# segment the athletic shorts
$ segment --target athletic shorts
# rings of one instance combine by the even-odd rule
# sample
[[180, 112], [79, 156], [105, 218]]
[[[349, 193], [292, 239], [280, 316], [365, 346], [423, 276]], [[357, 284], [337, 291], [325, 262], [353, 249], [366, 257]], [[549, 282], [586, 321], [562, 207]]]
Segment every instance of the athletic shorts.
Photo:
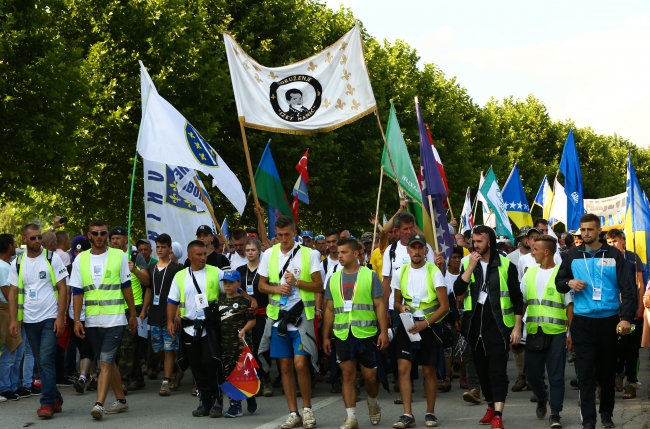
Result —
[[169, 334], [167, 330], [167, 326], [158, 327], [156, 326], [150, 326], [151, 337], [151, 341], [152, 349], [154, 353], [158, 353], [161, 351], [175, 351], [179, 349], [179, 336], [178, 333], [174, 339]]
[[277, 327], [273, 327], [271, 335], [270, 348], [271, 358], [289, 358], [298, 355], [310, 355], [304, 350], [299, 331], [288, 331], [284, 337], [278, 335]]
[[[94, 360], [95, 356], [94, 352], [93, 347], [87, 335], [83, 339], [75, 335], [75, 338], [78, 351], [79, 351], [80, 359], [87, 359]], [[84, 331], [85, 329], [85, 322], [81, 321], [82, 325], [84, 325]], [[74, 322], [68, 322], [74, 327]]]
[[434, 332], [431, 328], [427, 327], [419, 333], [421, 337], [421, 341], [412, 343], [405, 329], [400, 329], [397, 333], [394, 340], [397, 350], [397, 359], [409, 360], [420, 365], [433, 366], [437, 366], [437, 349], [442, 346], [435, 336]]
[[120, 346], [124, 330], [124, 326], [120, 325], [115, 327], [105, 328], [95, 327], [85, 328], [86, 338], [90, 341], [95, 355], [100, 360], [98, 361], [110, 364], [115, 363], [116, 354]]
[[376, 344], [377, 336], [363, 339], [358, 339], [349, 332], [348, 337], [345, 341], [335, 337], [334, 341], [337, 363], [353, 360], [355, 360], [361, 365], [369, 369], [373, 369], [377, 367], [377, 354], [378, 350]]

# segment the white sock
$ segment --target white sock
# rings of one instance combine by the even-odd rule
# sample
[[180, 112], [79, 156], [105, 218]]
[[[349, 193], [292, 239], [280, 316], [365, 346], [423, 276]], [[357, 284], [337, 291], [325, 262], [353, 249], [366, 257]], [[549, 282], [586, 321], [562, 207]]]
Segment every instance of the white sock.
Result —
[[377, 405], [377, 398], [374, 398], [368, 397], [367, 401], [368, 405]]
[[350, 408], [346, 408], [347, 416], [349, 418], [356, 418], [356, 407], [352, 407]]
[[79, 378], [79, 380], [85, 382], [86, 380], [86, 376], [84, 375], [80, 375]]
[[414, 415], [410, 414], [405, 413], [404, 415], [405, 415], [412, 418], [413, 416]]

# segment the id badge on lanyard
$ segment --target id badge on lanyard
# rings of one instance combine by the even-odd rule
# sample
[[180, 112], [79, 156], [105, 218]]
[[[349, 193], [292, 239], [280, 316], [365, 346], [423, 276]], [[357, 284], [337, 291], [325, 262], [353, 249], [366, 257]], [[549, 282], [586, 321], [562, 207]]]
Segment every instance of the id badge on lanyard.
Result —
[[154, 295], [153, 300], [153, 305], [158, 306], [160, 302], [160, 296], [158, 295]]
[[346, 300], [345, 302], [344, 300], [344, 305], [343, 310], [344, 312], [348, 312], [352, 311], [352, 300]]
[[414, 296], [412, 300], [412, 305], [419, 308], [421, 300], [419, 296]]
[[593, 290], [593, 300], [598, 301], [600, 301], [602, 298], [602, 287], [597, 289], [595, 287]]

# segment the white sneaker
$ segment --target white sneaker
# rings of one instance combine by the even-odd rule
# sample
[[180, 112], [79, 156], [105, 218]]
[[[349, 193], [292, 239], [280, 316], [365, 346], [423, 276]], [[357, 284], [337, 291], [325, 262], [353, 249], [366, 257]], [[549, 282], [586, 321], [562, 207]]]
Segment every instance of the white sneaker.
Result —
[[314, 414], [311, 408], [304, 408], [303, 411], [303, 427], [306, 429], [310, 429], [315, 427], [317, 422], [316, 421]]
[[302, 426], [303, 422], [303, 421], [300, 415], [292, 412], [287, 418], [280, 426], [281, 429], [290, 429]]
[[7, 397], [6, 399], [5, 397], [0, 395], [0, 403], [5, 402], [7, 401]]
[[102, 406], [96, 404], [92, 410], [91, 412], [91, 416], [96, 420], [101, 420], [103, 417], [105, 412], [105, 408]]
[[368, 408], [370, 421], [372, 425], [378, 425], [381, 420], [381, 409], [378, 403], [374, 405], [370, 405], [370, 403], [368, 403]]
[[109, 408], [105, 410], [106, 415], [107, 414], [115, 414], [127, 411], [129, 409], [128, 404], [129, 403], [120, 403], [122, 402], [116, 400]]

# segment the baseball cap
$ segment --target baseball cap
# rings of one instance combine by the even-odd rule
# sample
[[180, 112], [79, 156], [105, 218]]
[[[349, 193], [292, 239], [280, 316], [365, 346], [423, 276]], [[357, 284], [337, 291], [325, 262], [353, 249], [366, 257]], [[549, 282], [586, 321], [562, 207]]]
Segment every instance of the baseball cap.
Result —
[[363, 243], [372, 243], [373, 239], [373, 233], [371, 232], [366, 232], [362, 234], [360, 241]]
[[325, 236], [323, 235], [318, 235], [315, 237], [315, 241], [325, 241]]
[[213, 234], [213, 231], [211, 227], [207, 225], [202, 225], [198, 227], [198, 228], [195, 235], [204, 234]]
[[531, 232], [536, 232], [541, 235], [542, 234], [544, 234], [541, 231], [536, 228], [532, 227], [531, 226], [526, 235], [527, 237], [530, 233]]
[[424, 236], [420, 234], [414, 234], [409, 237], [408, 243], [408, 247], [414, 243], [420, 243], [425, 246], [428, 245]]
[[136, 245], [136, 247], [142, 244], [150, 244], [150, 241], [146, 239], [142, 238], [144, 239], [141, 239], [137, 240]]
[[109, 239], [114, 235], [118, 235], [127, 236], [126, 228], [125, 228], [121, 226], [116, 226], [109, 231], [108, 237]]
[[229, 270], [224, 272], [223, 280], [226, 281], [236, 282], [235, 281], [241, 282], [241, 276], [238, 270]]
[[312, 239], [314, 238], [314, 235], [312, 231], [309, 231], [307, 230], [302, 232], [301, 237], [308, 237]]

